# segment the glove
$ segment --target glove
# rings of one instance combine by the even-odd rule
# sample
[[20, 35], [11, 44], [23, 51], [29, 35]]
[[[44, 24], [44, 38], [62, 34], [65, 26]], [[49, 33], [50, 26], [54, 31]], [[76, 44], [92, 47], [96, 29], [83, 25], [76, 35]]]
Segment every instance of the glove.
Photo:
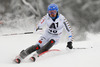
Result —
[[36, 31], [40, 30], [39, 29], [39, 28], [40, 27], [36, 28]]
[[42, 30], [42, 28], [38, 28], [40, 27], [36, 28], [36, 31], [41, 30]]
[[71, 40], [70, 42], [67, 42], [67, 46], [66, 47], [70, 49], [71, 49], [73, 48]]

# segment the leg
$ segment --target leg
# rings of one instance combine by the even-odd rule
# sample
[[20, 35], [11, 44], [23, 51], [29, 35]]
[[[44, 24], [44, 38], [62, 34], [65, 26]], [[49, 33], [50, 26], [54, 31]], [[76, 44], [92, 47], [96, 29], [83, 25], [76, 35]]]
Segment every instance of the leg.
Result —
[[55, 40], [53, 39], [51, 39], [48, 43], [41, 48], [42, 49], [37, 50], [38, 55], [39, 54], [50, 49], [55, 43]]
[[32, 45], [32, 46], [26, 49], [21, 51], [18, 57], [15, 58], [15, 62], [18, 63], [22, 62], [21, 61], [21, 59], [23, 59], [33, 52], [40, 49], [40, 48], [44, 46], [44, 45], [48, 40], [51, 36], [49, 34], [49, 37], [47, 32], [46, 31], [44, 35], [42, 35], [40, 39], [36, 45]]
[[25, 50], [22, 50], [20, 53], [20, 57], [23, 59], [33, 52], [41, 48], [40, 47], [37, 43], [37, 45], [33, 45]]
[[41, 36], [37, 44], [35, 45], [33, 45], [25, 50], [22, 50], [20, 53], [20, 57], [23, 59], [30, 54], [35, 51], [39, 49], [47, 42], [48, 38], [49, 38], [48, 33], [45, 33], [45, 34]]
[[45, 45], [44, 43], [44, 47], [43, 45], [39, 50], [37, 50], [38, 55], [39, 54], [50, 49], [53, 45], [57, 44], [59, 40], [61, 35], [54, 35], [48, 34], [48, 36], [49, 36], [47, 41], [48, 41]]

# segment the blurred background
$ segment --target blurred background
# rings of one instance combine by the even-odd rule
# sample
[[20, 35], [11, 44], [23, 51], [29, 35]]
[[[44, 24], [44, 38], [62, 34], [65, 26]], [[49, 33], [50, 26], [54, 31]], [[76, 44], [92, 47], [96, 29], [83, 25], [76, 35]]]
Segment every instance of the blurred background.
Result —
[[[87, 40], [86, 39], [87, 35], [86, 37], [87, 32], [93, 33], [95, 34], [100, 32], [100, 0], [0, 0], [0, 33], [5, 34], [3, 33], [15, 32], [20, 30], [21, 31], [33, 31], [35, 26], [36, 26], [37, 23], [38, 25], [38, 21], [47, 13], [47, 9], [48, 5], [52, 3], [56, 3], [59, 7], [59, 12], [65, 16], [68, 20], [73, 30], [74, 36], [74, 40], [79, 41]], [[66, 34], [65, 31], [64, 34]]]

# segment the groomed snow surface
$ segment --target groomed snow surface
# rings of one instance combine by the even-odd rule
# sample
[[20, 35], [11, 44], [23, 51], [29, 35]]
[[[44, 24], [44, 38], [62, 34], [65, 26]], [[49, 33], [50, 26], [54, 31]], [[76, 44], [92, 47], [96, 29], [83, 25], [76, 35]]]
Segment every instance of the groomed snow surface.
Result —
[[39, 34], [31, 34], [21, 35], [5, 36], [0, 36], [0, 67], [100, 67], [100, 34], [92, 34], [88, 33], [87, 36], [87, 40], [85, 41], [77, 41], [75, 42], [74, 40], [73, 44], [74, 48], [87, 48], [85, 49], [71, 49], [73, 50], [66, 49], [66, 42], [62, 43], [63, 42], [60, 42], [51, 49], [57, 49], [61, 50], [57, 52], [57, 51], [47, 53], [36, 59], [36, 62], [31, 62], [29, 59], [31, 55], [32, 57], [32, 54], [28, 56], [25, 60], [21, 61], [23, 62], [19, 64], [14, 63], [13, 60], [19, 53], [22, 49], [25, 49], [30, 46], [35, 44], [38, 40], [40, 36]]

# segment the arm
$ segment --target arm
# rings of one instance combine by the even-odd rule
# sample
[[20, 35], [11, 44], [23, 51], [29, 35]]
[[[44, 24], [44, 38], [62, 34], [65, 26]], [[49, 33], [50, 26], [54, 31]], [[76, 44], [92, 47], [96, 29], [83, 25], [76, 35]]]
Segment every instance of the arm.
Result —
[[44, 16], [39, 22], [39, 23], [36, 28], [36, 32], [38, 30], [42, 30], [42, 28], [46, 21], [46, 16]]
[[68, 38], [67, 46], [70, 50], [71, 49], [73, 48], [72, 44], [73, 38], [73, 32], [67, 20], [68, 19], [64, 19], [64, 24], [65, 28], [69, 35]]
[[69, 38], [68, 41], [70, 42], [71, 41], [72, 43], [73, 39], [73, 32], [67, 20], [65, 18], [64, 20], [64, 24], [65, 28], [69, 35], [68, 38]]

